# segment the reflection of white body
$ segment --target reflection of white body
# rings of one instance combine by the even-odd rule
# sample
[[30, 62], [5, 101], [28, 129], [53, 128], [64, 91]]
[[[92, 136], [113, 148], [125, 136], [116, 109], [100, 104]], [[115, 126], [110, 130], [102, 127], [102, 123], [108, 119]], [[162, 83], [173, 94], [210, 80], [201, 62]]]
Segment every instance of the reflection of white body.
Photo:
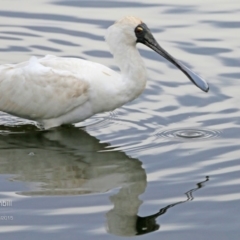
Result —
[[137, 216], [139, 208], [142, 203], [142, 201], [137, 197], [144, 192], [146, 187], [146, 183], [144, 177], [146, 177], [139, 172], [136, 172], [136, 181], [124, 187], [115, 195], [110, 197], [110, 199], [114, 206], [115, 207], [106, 214], [107, 220], [107, 228], [108, 232], [116, 235], [125, 236], [133, 236], [137, 234], [136, 226], [137, 224]]
[[[84, 131], [73, 128], [68, 128], [57, 131], [44, 132], [40, 133], [41, 137], [39, 140], [39, 133], [33, 134], [24, 134], [8, 135], [8, 139], [12, 143], [23, 147], [13, 151], [4, 137], [0, 138], [0, 144], [2, 147], [0, 161], [1, 165], [0, 170], [0, 174], [16, 174], [15, 179], [32, 183], [36, 183], [36, 186], [32, 185], [33, 188], [31, 192], [26, 194], [53, 194], [78, 194], [104, 192], [114, 188], [129, 186], [137, 181], [145, 180], [146, 176], [139, 160], [128, 157], [125, 153], [117, 151], [101, 152], [97, 152], [104, 149], [105, 144], [101, 144], [98, 140]], [[39, 188], [37, 183], [41, 183], [44, 188]], [[32, 148], [28, 149], [29, 145]], [[28, 154], [30, 152], [33, 154]]]
[[[74, 128], [63, 129], [54, 130], [56, 131], [25, 134], [16, 134], [5, 136], [0, 136], [0, 144], [2, 148], [0, 159], [0, 174], [14, 174], [13, 180], [22, 181], [27, 182], [30, 187], [29, 191], [21, 192], [25, 195], [79, 195], [91, 193], [101, 193], [116, 188], [121, 188], [118, 193], [110, 198], [114, 206], [107, 214], [107, 221], [108, 231], [113, 234], [122, 235], [135, 235], [136, 216], [141, 202], [137, 197], [145, 191], [146, 185], [146, 174], [139, 160], [128, 157], [125, 153], [117, 151], [112, 151], [100, 152], [106, 148], [104, 144], [84, 131]], [[12, 151], [12, 145], [19, 147]]]

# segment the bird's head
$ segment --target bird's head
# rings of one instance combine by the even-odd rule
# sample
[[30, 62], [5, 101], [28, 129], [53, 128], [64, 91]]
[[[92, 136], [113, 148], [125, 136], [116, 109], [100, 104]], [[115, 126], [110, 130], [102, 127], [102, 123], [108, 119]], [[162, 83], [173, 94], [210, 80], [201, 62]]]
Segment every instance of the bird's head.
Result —
[[122, 44], [130, 46], [134, 46], [138, 43], [142, 43], [152, 49], [167, 60], [173, 64], [183, 72], [192, 82], [194, 84], [202, 90], [208, 93], [209, 87], [206, 81], [199, 76], [193, 72], [172, 56], [160, 46], [154, 37], [150, 30], [145, 23], [143, 23], [141, 19], [132, 16], [128, 16], [116, 22], [108, 28], [105, 38], [109, 45], [111, 49], [115, 49], [118, 45]]

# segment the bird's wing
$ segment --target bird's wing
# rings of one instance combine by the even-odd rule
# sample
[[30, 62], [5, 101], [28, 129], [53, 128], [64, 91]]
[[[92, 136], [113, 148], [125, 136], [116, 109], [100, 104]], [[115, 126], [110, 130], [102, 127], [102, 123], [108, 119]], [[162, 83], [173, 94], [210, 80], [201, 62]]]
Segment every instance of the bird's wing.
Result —
[[[9, 64], [0, 66], [0, 110], [17, 116], [35, 120], [55, 118], [64, 114], [81, 105], [87, 101], [89, 97], [89, 84], [80, 73], [81, 73], [81, 69], [74, 71], [70, 70], [75, 68], [69, 59], [65, 60], [65, 68], [61, 69], [61, 63], [61, 58], [46, 57], [38, 60], [36, 57], [33, 57], [27, 62], [14, 65]], [[60, 67], [55, 67], [59, 65]]]

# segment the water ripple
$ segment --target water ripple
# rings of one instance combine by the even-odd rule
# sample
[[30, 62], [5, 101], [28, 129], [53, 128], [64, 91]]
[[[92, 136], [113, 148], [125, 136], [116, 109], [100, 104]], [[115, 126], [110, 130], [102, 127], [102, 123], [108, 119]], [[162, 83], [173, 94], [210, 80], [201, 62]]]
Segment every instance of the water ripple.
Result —
[[213, 138], [219, 137], [221, 133], [220, 131], [207, 129], [203, 129], [195, 128], [197, 129], [191, 128], [186, 128], [182, 129], [172, 129], [164, 130], [160, 132], [159, 131], [156, 135], [161, 138], [171, 139], [174, 140], [174, 139], [190, 141], [195, 140], [205, 140]]
[[25, 26], [25, 28], [36, 31], [41, 32], [47, 33], [46, 32], [52, 33], [63, 34], [67, 35], [74, 36], [91, 39], [98, 41], [102, 41], [104, 40], [103, 36], [99, 36], [88, 32], [72, 30], [67, 29], [59, 27], [55, 27], [41, 26]]
[[80, 18], [75, 16], [67, 15], [40, 13], [19, 12], [16, 11], [0, 11], [0, 16], [5, 17], [21, 19], [31, 19], [48, 20], [66, 22], [72, 22], [77, 23], [75, 22], [90, 24], [99, 25], [106, 28], [108, 26], [113, 22], [111, 21], [102, 19]]
[[[57, 1], [53, 2], [53, 4], [58, 5], [69, 6], [73, 7], [90, 8], [126, 8], [126, 3], [124, 2], [117, 1], [111, 2], [113, 1], [107, 1], [101, 0], [100, 2], [96, 1], [82, 1], [74, 0], [71, 0], [67, 1]], [[161, 6], [161, 4], [149, 4], [145, 3], [135, 2], [128, 1], [127, 4], [128, 7], [137, 8], [150, 7]]]

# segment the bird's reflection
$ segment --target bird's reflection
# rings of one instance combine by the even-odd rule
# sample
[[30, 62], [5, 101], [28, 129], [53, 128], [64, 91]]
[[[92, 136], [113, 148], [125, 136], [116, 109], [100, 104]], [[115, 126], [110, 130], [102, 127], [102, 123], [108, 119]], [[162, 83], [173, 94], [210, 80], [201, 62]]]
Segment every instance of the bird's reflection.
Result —
[[123, 152], [117, 151], [105, 151], [108, 144], [102, 143], [96, 138], [92, 136], [82, 129], [71, 127], [63, 127], [53, 131], [43, 132], [35, 132], [31, 131], [23, 134], [21, 133], [16, 134], [0, 135], [0, 146], [1, 150], [0, 165], [0, 174], [14, 174], [13, 180], [23, 181], [31, 184], [28, 186], [32, 189], [21, 194], [28, 195], [79, 195], [89, 193], [105, 192], [113, 188], [124, 187], [135, 184], [135, 191], [139, 195], [145, 191], [146, 183], [146, 172], [142, 167], [142, 163], [137, 159], [132, 158], [128, 156]]
[[130, 188], [123, 188], [115, 195], [110, 197], [112, 202], [113, 202], [114, 208], [107, 213], [107, 228], [108, 232], [116, 235], [125, 236], [129, 236], [140, 235], [152, 232], [157, 230], [161, 227], [156, 221], [158, 217], [166, 213], [168, 209], [180, 204], [190, 201], [194, 200], [193, 192], [203, 187], [205, 182], [209, 181], [209, 176], [204, 181], [197, 183], [197, 187], [190, 190], [185, 193], [186, 197], [186, 200], [180, 201], [172, 204], [166, 205], [168, 206], [161, 208], [157, 213], [145, 217], [141, 217], [137, 215], [138, 211], [138, 207], [139, 207], [141, 203], [132, 205], [134, 199], [139, 201], [137, 197], [134, 192], [134, 187]]
[[25, 195], [79, 195], [93, 193], [101, 193], [116, 188], [120, 188], [117, 194], [110, 197], [113, 207], [106, 215], [107, 223], [107, 231], [112, 234], [123, 236], [133, 236], [148, 233], [159, 229], [156, 219], [163, 214], [170, 208], [176, 205], [189, 201], [193, 199], [192, 193], [203, 186], [204, 182], [208, 181], [208, 177], [205, 181], [198, 183], [196, 188], [192, 189], [186, 193], [187, 199], [183, 201], [171, 204], [161, 209], [155, 214], [144, 217], [137, 216], [142, 201], [138, 197], [145, 191], [147, 184], [145, 171], [142, 167], [142, 162], [137, 159], [129, 157], [123, 152], [114, 150], [106, 151], [108, 144], [102, 143], [97, 139], [89, 134], [84, 130], [72, 127], [64, 127], [49, 131], [43, 132], [32, 131], [31, 126], [26, 133], [26, 127], [19, 127], [18, 133], [12, 134], [7, 133], [10, 129], [0, 129], [0, 174], [9, 174], [13, 175], [12, 180], [26, 182], [30, 190], [19, 193]]

